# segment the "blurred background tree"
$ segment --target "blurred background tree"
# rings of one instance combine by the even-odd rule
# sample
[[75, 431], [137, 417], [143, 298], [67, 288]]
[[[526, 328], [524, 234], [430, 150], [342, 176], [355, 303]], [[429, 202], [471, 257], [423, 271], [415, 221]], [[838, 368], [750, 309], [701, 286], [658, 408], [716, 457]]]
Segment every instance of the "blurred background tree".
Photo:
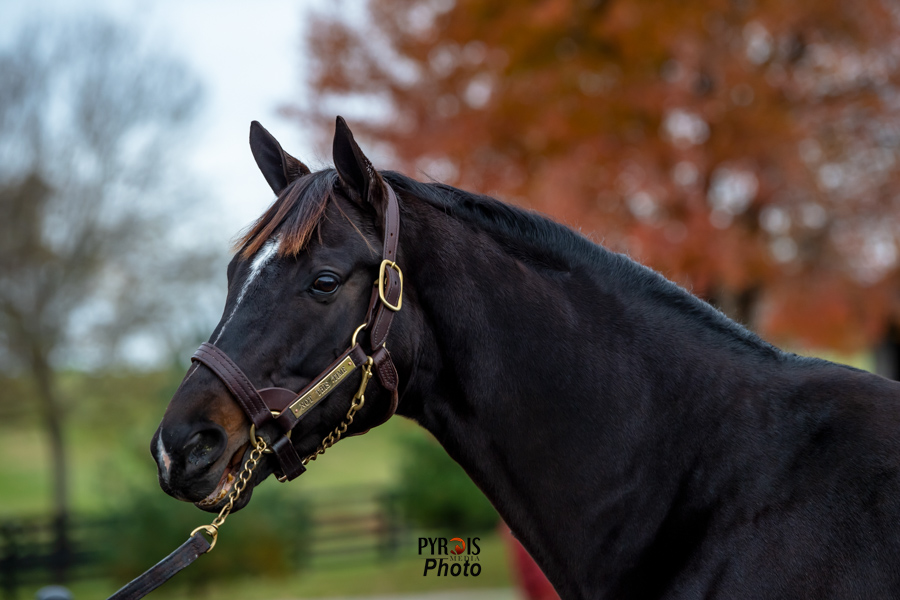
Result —
[[[140, 48], [139, 37], [111, 22], [94, 18], [65, 24], [32, 24], [12, 46], [0, 52], [0, 372], [27, 380], [33, 389], [23, 393], [7, 386], [0, 394], [5, 409], [29, 410], [33, 400], [46, 433], [52, 465], [53, 512], [64, 521], [69, 506], [64, 418], [79, 403], [61, 396], [59, 379], [62, 368], [101, 368], [121, 365], [120, 347], [131, 343], [130, 356], [157, 355], [182, 346], [192, 329], [178, 325], [195, 320], [193, 295], [207, 288], [212, 272], [209, 255], [173, 242], [173, 235], [189, 194], [173, 160], [202, 97], [198, 81], [182, 64]], [[165, 316], [167, 327], [158, 326]]]
[[899, 4], [894, 0], [704, 0], [690, 3], [653, 0], [548, 0], [498, 3], [485, 0], [369, 0], [367, 16], [351, 21], [342, 14], [320, 14], [312, 26], [306, 50], [315, 58], [310, 81], [317, 95], [307, 104], [284, 109], [328, 135], [336, 108], [353, 119], [353, 127], [379, 146], [402, 170], [503, 197], [575, 225], [610, 247], [651, 265], [770, 339], [797, 346], [856, 350], [878, 341], [898, 318], [898, 276], [900, 100], [897, 84]]

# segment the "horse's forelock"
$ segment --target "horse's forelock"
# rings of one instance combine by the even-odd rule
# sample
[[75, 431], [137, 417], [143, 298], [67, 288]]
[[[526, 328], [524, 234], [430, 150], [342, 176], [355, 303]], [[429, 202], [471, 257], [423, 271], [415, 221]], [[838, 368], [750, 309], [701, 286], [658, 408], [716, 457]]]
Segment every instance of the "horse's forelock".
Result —
[[282, 239], [278, 251], [281, 256], [294, 256], [306, 247], [324, 216], [329, 200], [333, 198], [334, 189], [338, 182], [338, 177], [336, 171], [329, 169], [301, 177], [285, 188], [263, 215], [259, 217], [235, 245], [244, 259], [250, 259], [277, 231]]

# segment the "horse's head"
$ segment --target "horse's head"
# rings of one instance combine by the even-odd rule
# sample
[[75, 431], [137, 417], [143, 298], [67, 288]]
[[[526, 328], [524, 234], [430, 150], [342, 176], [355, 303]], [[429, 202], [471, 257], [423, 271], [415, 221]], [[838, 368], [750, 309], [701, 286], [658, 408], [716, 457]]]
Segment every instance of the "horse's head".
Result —
[[[228, 390], [234, 365], [244, 373], [251, 391], [269, 387], [283, 388], [275, 394], [285, 418], [276, 422], [265, 413], [269, 446], [277, 439], [296, 450], [295, 459], [312, 455], [329, 433], [344, 420], [361, 380], [370, 355], [387, 362], [367, 390], [365, 407], [358, 412], [346, 435], [369, 429], [396, 408], [396, 394], [390, 394], [390, 357], [383, 359], [381, 334], [370, 327], [358, 332], [361, 348], [349, 376], [338, 386], [338, 376], [323, 379], [336, 359], [345, 355], [358, 328], [379, 312], [387, 316], [372, 281], [396, 278], [400, 271], [384, 273], [383, 238], [397, 235], [387, 224], [386, 214], [397, 210], [393, 193], [361, 152], [343, 120], [338, 118], [334, 147], [335, 169], [313, 173], [302, 163], [285, 152], [265, 129], [253, 122], [249, 139], [256, 162], [278, 199], [250, 229], [228, 267], [228, 292], [223, 316], [210, 338], [213, 353], [221, 352], [234, 364], [220, 366], [218, 375], [208, 361], [194, 362], [173, 398], [151, 443], [151, 451], [158, 464], [160, 484], [167, 493], [213, 512], [222, 506], [233, 488], [238, 471], [251, 452], [251, 422], [245, 402], [239, 403], [235, 390]], [[263, 460], [235, 507], [244, 506], [254, 485], [281, 467], [278, 459]], [[313, 384], [312, 390], [298, 410], [296, 393]], [[294, 426], [290, 443], [283, 438], [284, 429]], [[300, 423], [291, 412], [303, 411]]]

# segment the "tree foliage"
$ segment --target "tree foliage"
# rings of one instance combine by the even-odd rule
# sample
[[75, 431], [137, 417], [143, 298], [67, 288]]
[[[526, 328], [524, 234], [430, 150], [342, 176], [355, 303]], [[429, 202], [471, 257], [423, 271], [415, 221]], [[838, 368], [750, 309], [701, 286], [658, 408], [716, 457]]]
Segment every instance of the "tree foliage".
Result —
[[797, 343], [853, 349], [876, 339], [897, 316], [898, 152], [900, 133], [898, 79], [900, 4], [894, 0], [699, 0], [691, 3], [656, 0], [547, 0], [503, 2], [484, 0], [368, 0], [366, 17], [353, 24], [342, 14], [320, 14], [310, 26], [309, 51], [315, 59], [310, 81], [317, 94], [309, 106], [287, 109], [313, 123], [329, 124], [335, 108], [364, 107], [353, 127], [386, 146], [400, 168], [489, 193], [532, 207], [596, 235], [603, 243], [651, 265], [766, 335]]

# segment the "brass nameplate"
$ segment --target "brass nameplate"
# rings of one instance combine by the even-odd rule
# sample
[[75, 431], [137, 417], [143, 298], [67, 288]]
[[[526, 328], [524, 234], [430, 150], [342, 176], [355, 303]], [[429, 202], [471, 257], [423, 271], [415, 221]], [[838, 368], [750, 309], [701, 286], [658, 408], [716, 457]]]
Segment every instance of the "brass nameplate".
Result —
[[298, 418], [309, 410], [333, 391], [335, 387], [354, 371], [356, 367], [351, 358], [348, 357], [338, 365], [323, 378], [320, 383], [293, 402], [289, 407], [294, 416]]

